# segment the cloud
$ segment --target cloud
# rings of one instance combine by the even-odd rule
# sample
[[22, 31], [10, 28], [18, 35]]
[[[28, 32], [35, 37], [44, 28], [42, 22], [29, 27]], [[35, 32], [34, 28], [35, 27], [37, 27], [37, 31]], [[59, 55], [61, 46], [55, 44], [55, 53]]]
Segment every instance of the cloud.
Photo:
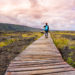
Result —
[[[48, 22], [51, 29], [57, 29], [61, 30], [62, 29], [66, 30], [67, 29], [71, 30], [74, 26], [75, 22], [75, 0], [16, 0], [18, 1], [14, 0], [0, 0], [0, 9], [1, 7], [0, 12], [0, 14], [7, 16], [8, 16], [20, 24], [23, 24], [34, 27], [40, 27], [42, 28], [45, 22]], [[9, 20], [8, 21], [9, 23]]]

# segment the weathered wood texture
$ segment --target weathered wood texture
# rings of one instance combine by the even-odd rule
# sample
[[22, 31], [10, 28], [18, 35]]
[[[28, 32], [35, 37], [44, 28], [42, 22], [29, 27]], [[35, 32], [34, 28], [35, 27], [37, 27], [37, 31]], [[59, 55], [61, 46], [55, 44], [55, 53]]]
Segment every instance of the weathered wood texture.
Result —
[[65, 62], [64, 61], [62, 58], [61, 54], [60, 53], [54, 44], [52, 38], [51, 40], [51, 36], [49, 34], [49, 38], [46, 38], [43, 36], [39, 39], [33, 43], [28, 47], [20, 54], [13, 60], [11, 61], [9, 66], [5, 74], [6, 75], [75, 75], [75, 69], [73, 68]]

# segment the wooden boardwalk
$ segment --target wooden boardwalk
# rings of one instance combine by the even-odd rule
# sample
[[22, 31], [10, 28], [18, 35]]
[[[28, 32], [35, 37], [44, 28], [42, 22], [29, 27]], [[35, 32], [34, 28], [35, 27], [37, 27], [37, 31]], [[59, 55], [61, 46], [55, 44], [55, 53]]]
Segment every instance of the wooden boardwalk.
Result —
[[54, 44], [52, 39], [51, 38], [49, 34], [49, 38], [46, 39], [43, 35], [41, 38], [34, 42], [28, 47], [20, 54], [13, 60], [11, 61], [7, 70], [5, 74], [6, 75], [75, 75], [75, 69], [73, 68], [65, 62], [64, 61], [62, 58], [62, 57], [58, 50]]

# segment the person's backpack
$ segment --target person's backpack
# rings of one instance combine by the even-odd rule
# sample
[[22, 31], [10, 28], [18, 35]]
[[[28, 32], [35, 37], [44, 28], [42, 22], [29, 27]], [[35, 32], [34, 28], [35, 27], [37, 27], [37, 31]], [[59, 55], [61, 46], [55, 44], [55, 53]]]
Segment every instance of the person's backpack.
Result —
[[45, 27], [45, 31], [48, 31], [49, 28], [47, 24]]

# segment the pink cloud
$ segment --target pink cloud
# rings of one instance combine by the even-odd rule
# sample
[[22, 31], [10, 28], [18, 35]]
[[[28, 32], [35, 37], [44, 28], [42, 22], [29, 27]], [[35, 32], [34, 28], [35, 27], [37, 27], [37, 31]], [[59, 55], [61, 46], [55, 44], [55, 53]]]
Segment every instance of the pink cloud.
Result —
[[[74, 11], [75, 7], [75, 0], [5, 0], [7, 1], [3, 0], [0, 0], [0, 9], [1, 7], [0, 12], [0, 14], [8, 16], [11, 18], [13, 18], [14, 22], [13, 20], [14, 23], [19, 22], [19, 24], [28, 24], [26, 25], [35, 27], [37, 26], [35, 25], [39, 25], [37, 27], [40, 27], [42, 28], [41, 23], [47, 22], [49, 23], [51, 28], [53, 28], [56, 24], [56, 29], [62, 29], [67, 28], [71, 26], [74, 20], [75, 16], [75, 9]], [[8, 22], [10, 21], [9, 19]]]

